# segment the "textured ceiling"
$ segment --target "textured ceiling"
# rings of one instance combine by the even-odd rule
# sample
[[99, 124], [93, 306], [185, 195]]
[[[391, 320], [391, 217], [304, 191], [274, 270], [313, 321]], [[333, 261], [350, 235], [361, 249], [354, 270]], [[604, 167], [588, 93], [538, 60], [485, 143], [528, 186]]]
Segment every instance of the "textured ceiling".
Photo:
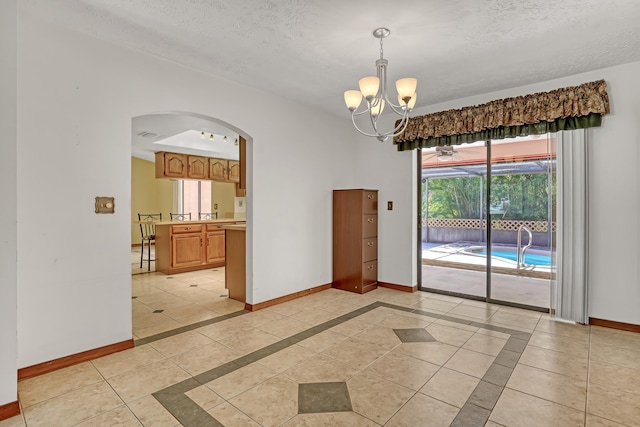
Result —
[[385, 57], [389, 60], [389, 79], [411, 76], [418, 78], [418, 106], [533, 83], [596, 69], [640, 60], [640, 0], [630, 0], [324, 0], [22, 0], [21, 10], [89, 35], [160, 57], [231, 80], [301, 101], [338, 115], [348, 116], [342, 98], [342, 91], [357, 87], [358, 78], [375, 73], [374, 63], [379, 54], [379, 42], [371, 34], [376, 27], [387, 26], [392, 33], [384, 42]]

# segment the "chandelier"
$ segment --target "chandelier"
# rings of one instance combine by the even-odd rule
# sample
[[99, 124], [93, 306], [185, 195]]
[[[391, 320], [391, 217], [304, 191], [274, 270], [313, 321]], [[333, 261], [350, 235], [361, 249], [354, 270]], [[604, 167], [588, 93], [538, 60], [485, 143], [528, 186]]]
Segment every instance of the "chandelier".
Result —
[[[354, 127], [364, 135], [377, 138], [381, 142], [387, 140], [389, 136], [394, 137], [401, 134], [405, 129], [408, 123], [408, 115], [415, 105], [417, 81], [415, 78], [403, 78], [396, 81], [396, 89], [398, 93], [398, 105], [389, 100], [387, 89], [387, 69], [388, 61], [383, 56], [383, 39], [390, 34], [390, 30], [386, 28], [378, 28], [373, 31], [373, 36], [380, 39], [380, 57], [376, 62], [377, 76], [368, 76], [359, 80], [359, 90], [349, 90], [344, 92], [345, 103], [351, 114]], [[394, 128], [385, 132], [378, 130], [378, 120], [386, 105], [400, 118]], [[356, 123], [356, 117], [368, 113], [373, 131], [373, 133], [364, 132]], [[363, 96], [365, 100], [365, 109], [359, 109]]]

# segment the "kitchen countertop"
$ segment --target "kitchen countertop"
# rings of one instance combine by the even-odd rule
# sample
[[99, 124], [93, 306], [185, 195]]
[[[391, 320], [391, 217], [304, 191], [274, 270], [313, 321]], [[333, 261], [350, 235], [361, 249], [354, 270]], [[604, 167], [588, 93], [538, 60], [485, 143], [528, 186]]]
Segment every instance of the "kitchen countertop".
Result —
[[243, 224], [226, 225], [220, 226], [220, 230], [221, 229], [236, 231], [246, 231], [246, 223], [241, 223]]

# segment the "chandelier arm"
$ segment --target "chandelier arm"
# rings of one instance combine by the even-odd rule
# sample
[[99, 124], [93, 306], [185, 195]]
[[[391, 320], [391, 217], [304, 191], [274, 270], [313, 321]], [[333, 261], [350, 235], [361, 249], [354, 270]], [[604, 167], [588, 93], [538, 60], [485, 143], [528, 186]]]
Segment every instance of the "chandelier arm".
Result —
[[390, 107], [394, 112], [400, 116], [405, 117], [403, 116], [408, 115], [408, 113], [404, 106], [400, 105], [397, 105], [389, 103], [390, 105]]
[[377, 127], [373, 127], [376, 132], [375, 134], [365, 132], [361, 130], [358, 126], [355, 121], [355, 114], [352, 114], [352, 122], [357, 131], [362, 134], [369, 137], [394, 137], [402, 134], [405, 130], [408, 124], [408, 116], [402, 119], [400, 123], [390, 131], [383, 133], [378, 132]]
[[406, 128], [408, 124], [409, 118], [408, 116], [402, 118], [398, 125], [393, 128], [393, 129], [382, 135], [390, 136], [394, 137], [403, 133]]
[[352, 116], [359, 116], [363, 114], [368, 113], [370, 112], [370, 108], [368, 108], [364, 110], [357, 112], [359, 111], [354, 111], [352, 114]]
[[[354, 115], [352, 113], [352, 122], [356, 130], [360, 133], [366, 136], [371, 137], [375, 137], [386, 136], [386, 135], [378, 133], [374, 134], [372, 134], [362, 131], [358, 126], [355, 121]], [[377, 129], [374, 128], [374, 129], [377, 133]]]
[[[394, 130], [394, 135], [388, 135], [394, 137], [401, 134], [405, 131], [409, 121], [409, 117], [408, 116], [402, 120]], [[399, 130], [397, 130], [401, 127], [403, 129]]]

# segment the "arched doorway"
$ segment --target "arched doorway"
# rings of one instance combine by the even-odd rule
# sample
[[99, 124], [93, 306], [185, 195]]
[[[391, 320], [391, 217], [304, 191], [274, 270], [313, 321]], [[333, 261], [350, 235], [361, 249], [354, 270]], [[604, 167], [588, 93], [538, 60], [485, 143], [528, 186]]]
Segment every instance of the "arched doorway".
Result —
[[[164, 152], [219, 159], [230, 165], [240, 160], [240, 148], [243, 142], [249, 143], [253, 140], [239, 128], [216, 118], [188, 112], [162, 112], [133, 117], [131, 129], [132, 149], [131, 190], [132, 294], [133, 339], [145, 338], [244, 309], [243, 304], [229, 300], [225, 284], [225, 267], [205, 268], [195, 271], [164, 274], [156, 272], [154, 249], [149, 250], [152, 263], [145, 258], [141, 269], [140, 262], [142, 254], [140, 225], [137, 221], [139, 213], [162, 213], [162, 221], [170, 220], [170, 213], [191, 213], [191, 220], [197, 220], [200, 213], [213, 213], [215, 218], [250, 222], [251, 215], [250, 190], [240, 189], [238, 184], [224, 180], [166, 178], [158, 179], [156, 169], [156, 153]], [[251, 243], [249, 226], [247, 230], [247, 250]], [[242, 164], [245, 173], [249, 169], [247, 161]], [[210, 244], [206, 236], [204, 246]], [[247, 285], [252, 280], [247, 276]]]

